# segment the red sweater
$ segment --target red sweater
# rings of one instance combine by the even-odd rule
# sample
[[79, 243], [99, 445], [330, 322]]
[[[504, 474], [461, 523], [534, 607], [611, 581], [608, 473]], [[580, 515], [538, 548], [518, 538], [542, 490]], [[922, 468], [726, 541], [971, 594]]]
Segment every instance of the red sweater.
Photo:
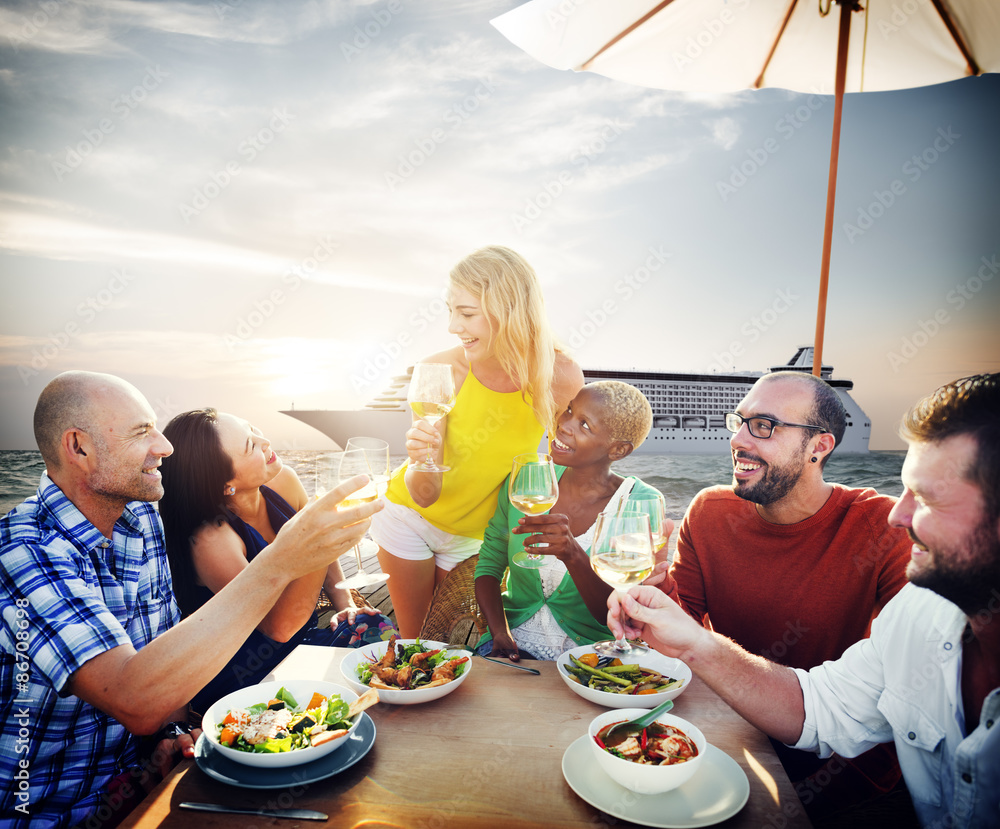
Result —
[[869, 489], [851, 489], [834, 483], [834, 492], [818, 513], [792, 526], [771, 524], [759, 517], [754, 504], [737, 497], [728, 486], [705, 489], [692, 502], [680, 526], [676, 555], [670, 570], [677, 589], [673, 591], [669, 578], [663, 585], [695, 619], [702, 620], [706, 614], [711, 627], [750, 651], [791, 667], [809, 668], [840, 656], [848, 646], [868, 635], [872, 618], [906, 583], [905, 571], [912, 545], [905, 531], [888, 527], [887, 516], [896, 500]]

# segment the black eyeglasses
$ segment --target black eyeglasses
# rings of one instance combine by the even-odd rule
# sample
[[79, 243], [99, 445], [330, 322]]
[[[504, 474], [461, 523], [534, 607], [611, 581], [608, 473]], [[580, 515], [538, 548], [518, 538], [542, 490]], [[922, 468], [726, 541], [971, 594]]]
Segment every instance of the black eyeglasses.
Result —
[[731, 433], [738, 433], [743, 423], [747, 424], [750, 435], [760, 439], [767, 439], [771, 437], [776, 426], [785, 426], [818, 430], [822, 432], [828, 431], [823, 427], [812, 425], [781, 422], [772, 418], [757, 416], [745, 418], [737, 413], [726, 413], [725, 418], [725, 426]]

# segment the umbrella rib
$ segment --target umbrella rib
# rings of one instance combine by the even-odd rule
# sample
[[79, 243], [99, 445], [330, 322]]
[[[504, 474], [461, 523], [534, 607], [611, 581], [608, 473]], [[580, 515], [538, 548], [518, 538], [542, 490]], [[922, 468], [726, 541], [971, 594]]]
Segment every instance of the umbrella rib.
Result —
[[618, 34], [609, 41], [579, 67], [580, 70], [589, 70], [592, 62], [626, 36], [649, 20], [672, 2], [674, 0], [664, 0], [655, 7]]
[[763, 77], [774, 55], [778, 45], [788, 24], [796, 6], [798, 0], [791, 0], [788, 6], [780, 27], [772, 43], [759, 74], [751, 87], [759, 90], [763, 83]]
[[973, 76], [979, 76], [981, 71], [973, 57], [957, 27], [951, 13], [944, 6], [942, 0], [931, 0], [932, 4], [937, 12], [948, 31], [954, 40], [966, 63], [969, 74]]

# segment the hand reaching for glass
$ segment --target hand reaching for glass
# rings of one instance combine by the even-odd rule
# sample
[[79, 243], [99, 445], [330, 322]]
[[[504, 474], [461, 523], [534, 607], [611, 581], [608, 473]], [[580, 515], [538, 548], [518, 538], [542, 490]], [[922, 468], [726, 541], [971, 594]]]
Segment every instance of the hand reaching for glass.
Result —
[[569, 519], [566, 515], [555, 513], [547, 513], [540, 515], [527, 515], [519, 519], [518, 525], [510, 530], [514, 534], [528, 536], [524, 542], [525, 549], [536, 555], [551, 555], [564, 562], [574, 555], [580, 555], [587, 559], [587, 554], [576, 540], [570, 529]]
[[377, 501], [341, 509], [337, 507], [352, 494], [370, 483], [367, 475], [357, 475], [328, 491], [317, 500], [312, 501], [288, 520], [278, 533], [274, 541], [259, 553], [258, 557], [274, 557], [276, 561], [274, 565], [291, 580], [326, 567], [360, 541], [370, 525], [369, 517], [383, 508], [383, 504]]
[[629, 639], [640, 638], [658, 651], [667, 655], [684, 659], [686, 653], [704, 640], [707, 630], [700, 625], [661, 590], [644, 584], [630, 588], [627, 593], [616, 590], [612, 591], [607, 602], [609, 608], [607, 625], [617, 639]]
[[434, 455], [442, 444], [442, 438], [438, 425], [433, 425], [425, 420], [415, 420], [405, 434], [405, 444], [410, 468], [421, 470], [429, 458], [433, 459]]

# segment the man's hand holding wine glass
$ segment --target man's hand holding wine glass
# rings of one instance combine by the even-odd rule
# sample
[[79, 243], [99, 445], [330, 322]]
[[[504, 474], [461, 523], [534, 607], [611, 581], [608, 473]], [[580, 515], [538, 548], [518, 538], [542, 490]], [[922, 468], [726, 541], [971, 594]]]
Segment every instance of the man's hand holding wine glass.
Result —
[[707, 638], [711, 638], [709, 632], [692, 619], [679, 605], [658, 588], [643, 584], [631, 588], [626, 592], [615, 590], [609, 595], [607, 624], [617, 639], [641, 639], [661, 653], [688, 661], [687, 656], [694, 648], [705, 643]]

